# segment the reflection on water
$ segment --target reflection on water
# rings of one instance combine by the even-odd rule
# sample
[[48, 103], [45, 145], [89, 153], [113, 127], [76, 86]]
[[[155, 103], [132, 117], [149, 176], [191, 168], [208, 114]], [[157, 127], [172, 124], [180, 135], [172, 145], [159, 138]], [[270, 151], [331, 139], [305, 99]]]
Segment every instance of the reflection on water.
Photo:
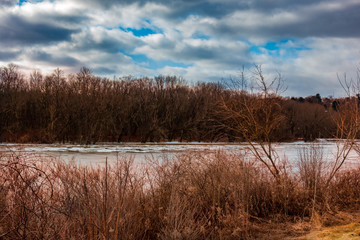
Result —
[[[138, 162], [144, 162], [146, 157], [158, 157], [164, 154], [168, 154], [172, 155], [188, 151], [205, 152], [210, 152], [219, 150], [223, 150], [238, 153], [247, 153], [249, 145], [244, 143], [200, 143], [194, 142], [188, 143], [170, 142], [168, 143], [105, 143], [93, 145], [52, 144], [0, 144], [0, 152], [6, 152], [8, 153], [12, 151], [33, 154], [47, 155], [60, 158], [66, 161], [73, 160], [78, 163], [84, 164], [103, 163], [107, 157], [109, 162], [116, 160], [119, 155], [132, 156]], [[273, 145], [281, 158], [285, 158], [294, 163], [298, 158], [298, 154], [301, 149], [314, 145], [323, 149], [323, 154], [324, 160], [328, 159], [332, 159], [336, 151], [336, 142], [331, 140], [321, 140], [311, 143], [301, 141], [284, 143], [278, 143]], [[353, 164], [357, 163], [358, 156], [356, 152], [352, 151], [348, 159], [348, 164]]]

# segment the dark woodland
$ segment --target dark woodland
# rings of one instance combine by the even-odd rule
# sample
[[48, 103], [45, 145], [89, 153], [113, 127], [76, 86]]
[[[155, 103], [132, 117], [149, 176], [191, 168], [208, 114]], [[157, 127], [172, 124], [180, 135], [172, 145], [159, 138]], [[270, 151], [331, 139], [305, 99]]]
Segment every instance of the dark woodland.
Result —
[[330, 138], [336, 136], [336, 124], [334, 123], [339, 107], [347, 99], [322, 98], [319, 93], [313, 96], [296, 98], [282, 97], [277, 94], [270, 94], [265, 98], [261, 95], [234, 84], [210, 83], [187, 84], [182, 78], [173, 76], [160, 76], [153, 78], [124, 77], [112, 80], [95, 76], [88, 68], [83, 68], [76, 74], [65, 75], [62, 70], [57, 69], [51, 74], [44, 76], [39, 72], [35, 71], [28, 77], [12, 64], [1, 68], [0, 77], [0, 142], [25, 142], [44, 143], [65, 142], [87, 144], [102, 142], [124, 142], [129, 141], [144, 142], [177, 141], [222, 141], [267, 140], [262, 133], [250, 135], [242, 131], [245, 120], [241, 117], [227, 116], [231, 111], [240, 113], [250, 107], [253, 115], [258, 118], [257, 124], [261, 126], [267, 115], [265, 106], [270, 106], [266, 101], [271, 101], [271, 113], [276, 115], [278, 120], [271, 130], [271, 141], [288, 141], [301, 139], [307, 141], [319, 138]]

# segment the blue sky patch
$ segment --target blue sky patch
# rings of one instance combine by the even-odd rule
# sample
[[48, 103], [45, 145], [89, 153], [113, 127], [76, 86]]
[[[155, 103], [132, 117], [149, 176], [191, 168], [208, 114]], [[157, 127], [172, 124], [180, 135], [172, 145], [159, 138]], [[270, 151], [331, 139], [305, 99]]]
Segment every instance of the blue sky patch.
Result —
[[22, 4], [27, 2], [32, 3], [38, 3], [44, 1], [42, 0], [19, 0], [18, 3], [19, 7], [20, 6], [24, 5]]
[[119, 29], [125, 32], [132, 32], [134, 36], [139, 37], [147, 36], [149, 35], [159, 33], [153, 30], [154, 29], [146, 28], [142, 28], [138, 29], [132, 28], [125, 28], [127, 29], [120, 27]]
[[279, 47], [277, 42], [270, 42], [266, 43], [263, 47], [264, 48], [271, 51], [276, 50], [277, 50], [281, 47]]
[[[289, 58], [294, 58], [298, 57], [298, 52], [301, 51], [307, 50], [311, 50], [311, 49], [305, 46], [300, 44], [301, 45], [296, 44], [294, 39], [284, 39], [286, 40], [276, 41], [278, 42], [271, 41], [266, 43], [266, 44], [258, 46], [256, 45], [251, 45], [250, 50], [251, 53], [254, 53], [258, 55], [262, 54], [266, 54], [266, 53], [273, 57], [282, 58], [284, 59]], [[290, 43], [295, 43], [294, 46], [290, 46], [293, 45]]]
[[19, 0], [18, 3], [19, 7], [20, 6], [25, 2], [27, 2], [27, 0]]
[[200, 33], [194, 33], [192, 36], [192, 38], [197, 39], [205, 40], [209, 40], [211, 37], [207, 35]]

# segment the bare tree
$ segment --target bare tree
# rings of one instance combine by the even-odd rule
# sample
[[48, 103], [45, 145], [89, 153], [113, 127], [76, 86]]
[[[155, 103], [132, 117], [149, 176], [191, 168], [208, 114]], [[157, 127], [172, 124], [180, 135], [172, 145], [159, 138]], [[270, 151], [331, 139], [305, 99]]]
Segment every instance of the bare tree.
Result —
[[279, 163], [280, 159], [274, 148], [273, 143], [277, 141], [276, 130], [284, 119], [284, 116], [281, 110], [281, 99], [278, 94], [284, 90], [282, 76], [278, 73], [269, 83], [264, 75], [260, 65], [255, 65], [253, 72], [253, 77], [259, 88], [259, 92], [255, 93], [249, 93], [242, 91], [232, 92], [232, 97], [225, 99], [224, 97], [220, 102], [220, 113], [228, 124], [227, 126], [233, 132], [237, 133], [235, 137], [239, 140], [243, 140], [248, 143], [253, 154], [270, 172], [277, 180], [281, 181], [281, 169]]
[[357, 151], [360, 155], [360, 148], [356, 141], [360, 130], [360, 111], [359, 107], [360, 103], [360, 70], [358, 67], [356, 74], [356, 78], [348, 79], [345, 73], [342, 78], [338, 76], [338, 80], [340, 84], [345, 92], [347, 96], [339, 105], [335, 115], [334, 120], [336, 124], [336, 134], [334, 137], [338, 140], [336, 144], [337, 149], [334, 160], [331, 164], [331, 168], [326, 184], [328, 186], [337, 173], [345, 163], [350, 153], [353, 149]]

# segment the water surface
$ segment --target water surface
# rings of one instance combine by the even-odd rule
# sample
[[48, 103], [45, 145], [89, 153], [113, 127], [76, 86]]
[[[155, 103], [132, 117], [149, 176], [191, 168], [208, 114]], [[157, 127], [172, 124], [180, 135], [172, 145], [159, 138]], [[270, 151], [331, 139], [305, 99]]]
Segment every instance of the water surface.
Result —
[[[50, 156], [60, 158], [66, 161], [72, 160], [78, 163], [85, 164], [93, 164], [104, 163], [106, 158], [110, 162], [116, 160], [118, 156], [133, 156], [137, 162], [145, 162], [147, 157], [157, 158], [164, 154], [171, 155], [180, 154], [188, 151], [197, 152], [202, 152], [207, 153], [222, 150], [238, 153], [240, 152], [249, 156], [249, 145], [245, 143], [205, 143], [191, 142], [187, 143], [181, 142], [168, 142], [166, 143], [102, 143], [94, 145], [54, 144], [0, 144], [0, 152], [6, 153], [17, 152], [21, 152], [27, 154], [37, 154]], [[309, 148], [313, 146], [320, 148], [323, 152], [323, 160], [333, 159], [336, 152], [336, 141], [322, 139], [312, 143], [300, 141], [295, 142], [279, 143], [273, 144], [280, 158], [288, 160], [293, 163], [299, 159], [299, 151], [305, 148]], [[358, 154], [353, 150], [348, 157], [348, 164], [358, 164]]]

